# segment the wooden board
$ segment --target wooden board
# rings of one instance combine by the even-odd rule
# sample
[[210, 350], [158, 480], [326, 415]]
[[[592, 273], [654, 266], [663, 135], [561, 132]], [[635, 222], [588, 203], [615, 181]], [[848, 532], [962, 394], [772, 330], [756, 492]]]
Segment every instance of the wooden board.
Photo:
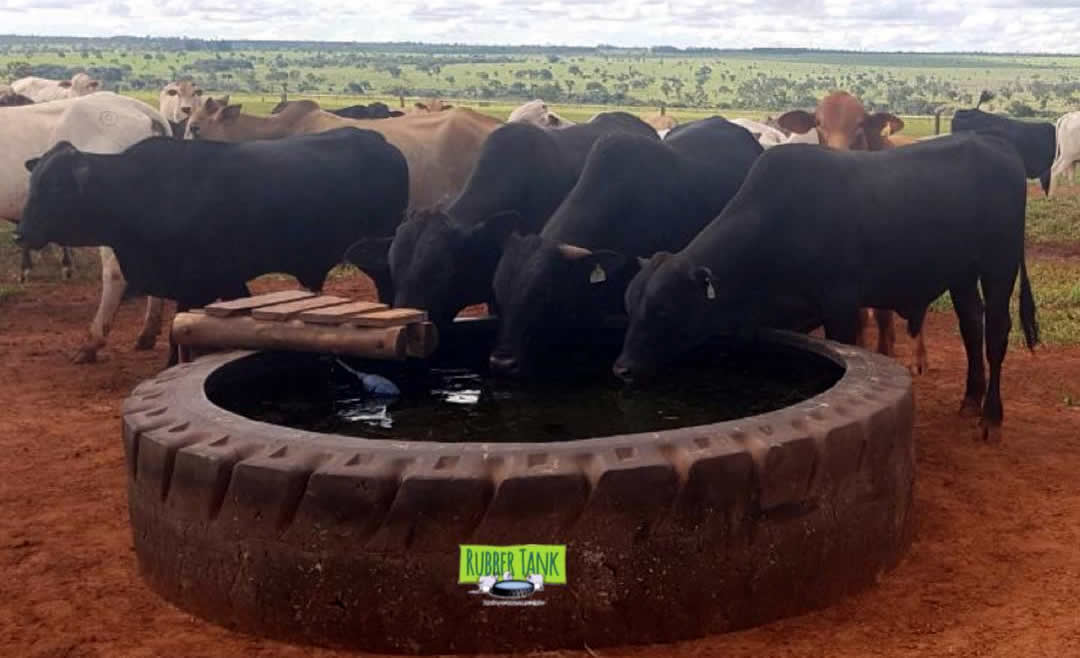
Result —
[[427, 313], [416, 309], [399, 308], [363, 314], [349, 319], [349, 324], [355, 327], [385, 327], [410, 324], [427, 321]]
[[325, 325], [338, 325], [347, 323], [354, 316], [367, 313], [385, 310], [389, 307], [385, 304], [373, 302], [354, 302], [345, 304], [316, 309], [299, 313], [299, 319], [306, 323]]
[[308, 298], [315, 297], [315, 293], [303, 290], [290, 290], [271, 293], [211, 304], [204, 307], [205, 313], [215, 317], [229, 317], [235, 315], [243, 315], [256, 308], [290, 302]]
[[350, 299], [333, 296], [319, 296], [281, 304], [257, 308], [252, 311], [251, 316], [259, 320], [276, 321], [283, 321], [291, 319], [303, 312], [319, 308], [350, 303]]

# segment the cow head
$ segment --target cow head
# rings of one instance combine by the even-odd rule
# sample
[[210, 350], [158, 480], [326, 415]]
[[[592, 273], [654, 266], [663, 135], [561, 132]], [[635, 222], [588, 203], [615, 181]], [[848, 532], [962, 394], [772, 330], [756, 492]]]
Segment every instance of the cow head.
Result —
[[174, 81], [165, 86], [159, 95], [159, 110], [172, 127], [174, 136], [181, 139], [185, 136], [188, 120], [195, 110], [202, 106], [204, 102], [203, 89], [190, 80]]
[[439, 99], [432, 98], [415, 102], [413, 108], [413, 113], [435, 113], [451, 109], [454, 106]]
[[102, 244], [101, 240], [95, 238], [91, 229], [79, 220], [87, 215], [84, 200], [92, 176], [90, 159], [67, 141], [61, 141], [40, 157], [27, 160], [24, 167], [31, 173], [29, 195], [15, 234], [15, 240], [22, 246], [32, 249], [40, 249], [51, 241], [67, 246], [90, 246]]
[[559, 242], [537, 235], [521, 236], [513, 233], [507, 241], [495, 273], [494, 288], [500, 319], [499, 336], [490, 360], [491, 367], [496, 373], [514, 376], [531, 369], [538, 349], [558, 334], [578, 326], [594, 326], [605, 308], [603, 302], [614, 292], [617, 296], [626, 280], [626, 265], [630, 259], [611, 251], [595, 251]]
[[545, 102], [540, 99], [535, 99], [516, 108], [510, 115], [507, 121], [509, 123], [516, 122], [529, 123], [546, 128], [563, 128], [575, 125], [574, 122], [568, 121], [549, 109]]
[[524, 223], [521, 217], [515, 210], [499, 213], [473, 226], [464, 226], [455, 222], [439, 208], [414, 213], [400, 225], [392, 239], [368, 239], [353, 245], [346, 254], [347, 261], [365, 270], [389, 269], [395, 285], [394, 306], [425, 309], [432, 321], [441, 327], [453, 321], [458, 312], [470, 304], [490, 300], [493, 274], [504, 244], [511, 233]]
[[685, 258], [660, 251], [647, 260], [639, 259], [641, 268], [626, 289], [624, 300], [630, 322], [622, 351], [613, 368], [616, 375], [627, 382], [646, 377], [714, 334], [734, 331], [738, 328], [740, 313], [727, 313], [729, 320], [725, 322], [725, 309], [738, 308], [738, 300], [732, 296], [732, 286], [725, 286], [708, 267], [691, 265]]
[[186, 139], [200, 139], [216, 141], [229, 141], [230, 128], [241, 115], [242, 105], [229, 105], [229, 95], [219, 99], [207, 98], [200, 108], [195, 109], [188, 120], [187, 127], [184, 135]]
[[819, 103], [814, 114], [801, 110], [790, 111], [782, 115], [776, 122], [787, 132], [801, 134], [817, 131], [819, 143], [838, 150], [881, 150], [889, 147], [887, 135], [899, 132], [904, 126], [904, 122], [893, 114], [881, 112], [869, 114], [858, 99], [847, 92], [836, 91], [823, 98]]
[[190, 80], [182, 80], [169, 83], [163, 88], [159, 95], [159, 111], [172, 125], [183, 124], [204, 102], [203, 89]]
[[101, 82], [85, 73], [79, 73], [74, 75], [70, 82], [61, 83], [61, 86], [67, 86], [70, 90], [70, 95], [73, 97], [83, 96], [91, 94], [101, 90]]

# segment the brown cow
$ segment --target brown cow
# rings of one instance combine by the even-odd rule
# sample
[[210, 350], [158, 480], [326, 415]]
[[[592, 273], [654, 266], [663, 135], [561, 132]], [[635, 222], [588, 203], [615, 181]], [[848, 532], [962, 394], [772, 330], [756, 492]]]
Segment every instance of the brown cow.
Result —
[[322, 132], [344, 126], [353, 126], [378, 132], [402, 152], [408, 164], [410, 183], [409, 209], [427, 208], [454, 198], [461, 190], [478, 157], [482, 145], [488, 134], [503, 122], [465, 108], [456, 108], [431, 114], [414, 114], [386, 119], [347, 119], [321, 110], [316, 102], [305, 100], [290, 102], [280, 113], [265, 117], [243, 114], [240, 105], [229, 105], [227, 97], [220, 100], [210, 99], [190, 117], [186, 137], [229, 142], [282, 138], [287, 136]]
[[666, 114], [666, 107], [661, 107], [658, 113], [648, 114], [641, 119], [655, 129], [662, 137], [669, 131], [678, 125], [678, 121], [673, 117]]
[[413, 107], [410, 113], [435, 113], [445, 111], [454, 107], [454, 106], [440, 99], [434, 98], [430, 98], [415, 102]]
[[[836, 91], [822, 98], [813, 114], [802, 110], [794, 110], [781, 115], [776, 122], [785, 130], [803, 135], [813, 129], [818, 132], [819, 143], [838, 150], [856, 150], [879, 151], [912, 143], [917, 140], [895, 135], [903, 129], [905, 122], [891, 113], [879, 112], [870, 114], [856, 97], [844, 91]], [[891, 356], [895, 355], [895, 332], [893, 326], [893, 314], [890, 310], [874, 309], [874, 316], [879, 329], [877, 349], [880, 353]], [[921, 330], [913, 339], [913, 361], [908, 368], [915, 374], [921, 374], [927, 370], [927, 354]], [[860, 314], [860, 345], [867, 346], [869, 342], [864, 335], [869, 323], [869, 310], [865, 309]]]

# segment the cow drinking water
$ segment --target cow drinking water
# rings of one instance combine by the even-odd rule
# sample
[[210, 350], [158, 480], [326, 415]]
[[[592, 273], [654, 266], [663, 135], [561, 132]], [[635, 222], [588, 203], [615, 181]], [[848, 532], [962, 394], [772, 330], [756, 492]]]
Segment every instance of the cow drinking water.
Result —
[[[1024, 262], [1026, 187], [1024, 164], [1012, 146], [997, 136], [969, 134], [945, 137], [879, 153], [844, 153], [799, 144], [770, 150], [757, 161], [736, 197], [713, 222], [679, 253], [654, 255], [629, 286], [624, 300], [631, 322], [614, 372], [628, 381], [649, 374], [710, 337], [756, 327], [805, 328], [824, 323], [827, 338], [855, 344], [860, 306], [895, 310], [908, 320], [911, 335], [917, 333], [928, 305], [946, 290], [950, 292], [967, 352], [968, 375], [962, 410], [982, 413], [982, 436], [999, 439], [1003, 416], [999, 383], [1010, 331], [1009, 300], [1020, 271], [1020, 318], [1029, 347], [1038, 341], [1034, 302]], [[990, 375], [988, 388], [983, 361], [984, 313], [978, 286], [985, 293], [985, 339]]]

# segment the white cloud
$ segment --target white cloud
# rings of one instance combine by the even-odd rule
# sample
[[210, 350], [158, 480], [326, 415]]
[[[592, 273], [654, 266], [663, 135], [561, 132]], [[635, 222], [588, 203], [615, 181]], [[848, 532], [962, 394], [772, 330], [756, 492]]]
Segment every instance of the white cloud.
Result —
[[851, 0], [729, 0], [623, 0], [617, 3], [594, 0], [393, 0], [358, 4], [341, 0], [233, 0], [223, 3], [210, 0], [0, 0], [0, 33], [91, 36], [128, 35], [188, 36], [210, 38], [369, 41], [406, 40], [464, 43], [593, 45], [605, 43], [627, 46], [667, 45], [741, 48], [750, 47], [796, 47], [939, 51], [965, 50], [1080, 53], [1080, 0], [996, 0], [957, 3], [923, 0], [879, 0], [870, 3]]

